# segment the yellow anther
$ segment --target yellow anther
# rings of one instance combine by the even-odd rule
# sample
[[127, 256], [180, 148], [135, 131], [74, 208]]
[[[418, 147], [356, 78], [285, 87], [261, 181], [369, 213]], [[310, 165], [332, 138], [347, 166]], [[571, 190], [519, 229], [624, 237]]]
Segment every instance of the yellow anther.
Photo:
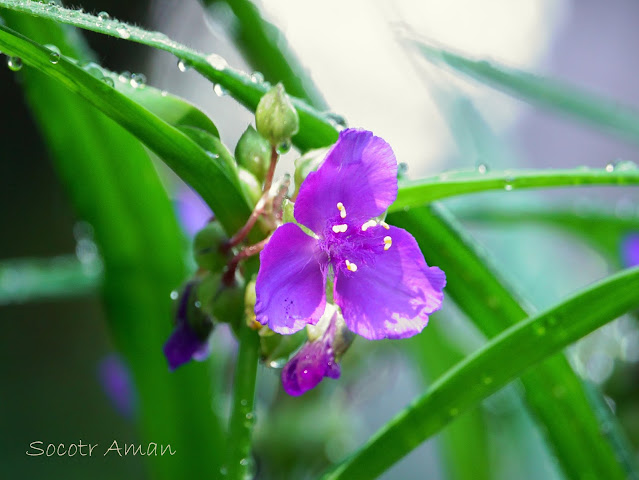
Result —
[[348, 260], [345, 261], [347, 269], [352, 272], [356, 272], [357, 270], [357, 265], [353, 263]]
[[346, 224], [340, 224], [332, 226], [332, 229], [334, 233], [343, 233], [347, 231], [348, 225]]
[[383, 240], [384, 242], [384, 249], [385, 251], [389, 250], [392, 244], [392, 238], [389, 236], [385, 236]]
[[345, 218], [346, 216], [346, 211], [344, 206], [342, 202], [338, 202], [337, 204], [337, 208], [340, 212], [340, 216], [341, 218]]
[[389, 231], [390, 227], [386, 222], [383, 221], [379, 223], [384, 227], [382, 228], [384, 228]]
[[362, 231], [366, 231], [368, 228], [373, 227], [377, 225], [377, 222], [374, 220], [370, 220], [368, 221], [362, 225], [361, 229]]

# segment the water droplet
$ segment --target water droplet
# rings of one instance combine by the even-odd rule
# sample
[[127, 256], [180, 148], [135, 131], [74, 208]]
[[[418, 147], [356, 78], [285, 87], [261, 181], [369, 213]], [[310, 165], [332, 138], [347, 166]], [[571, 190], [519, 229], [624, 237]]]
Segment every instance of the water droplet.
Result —
[[240, 463], [240, 465], [244, 466], [248, 466], [250, 462], [249, 461], [247, 458], [242, 458], [244, 459], [241, 459], [239, 463]]
[[128, 39], [132, 36], [131, 35], [127, 26], [124, 25], [119, 27], [116, 30], [122, 39]]
[[111, 87], [114, 87], [115, 85], [114, 79], [109, 76], [106, 76], [102, 79], [104, 83]]
[[276, 359], [278, 360], [273, 360], [268, 363], [268, 367], [270, 368], [277, 369], [283, 368], [286, 363], [286, 359]]
[[347, 126], [347, 122], [346, 119], [342, 116], [338, 114], [332, 112], [328, 112], [327, 111], [326, 116], [329, 120], [335, 124], [344, 128], [348, 127]]
[[100, 11], [102, 12], [99, 12], [97, 16], [98, 16], [99, 21], [105, 21], [110, 19], [110, 15], [106, 12], [104, 11]]
[[242, 406], [246, 406], [248, 405], [248, 401], [246, 399], [242, 399], [240, 402], [240, 403]]
[[248, 412], [246, 415], [246, 420], [252, 421], [253, 419], [254, 421], [254, 414], [252, 412]]
[[119, 74], [118, 79], [120, 82], [125, 83], [129, 83], [131, 79], [131, 73], [128, 71], [123, 71], [123, 72]]
[[477, 167], [477, 169], [478, 173], [482, 174], [486, 174], [487, 173], [489, 169], [488, 165], [484, 163], [480, 163]]
[[224, 96], [227, 92], [220, 84], [214, 84], [213, 87], [213, 89], [215, 93], [218, 97]]
[[169, 94], [168, 93], [166, 90], [162, 90], [161, 92], [161, 96], [164, 97], [165, 97]]
[[51, 52], [49, 56], [49, 59], [50, 63], [54, 64], [54, 65], [58, 63], [60, 59], [60, 54], [57, 52]]
[[400, 162], [398, 165], [397, 170], [397, 174], [398, 178], [401, 178], [406, 176], [408, 172], [408, 164], [404, 162]]
[[88, 62], [88, 63], [82, 66], [83, 70], [84, 70], [94, 77], [99, 79], [102, 80], [105, 75], [101, 67], [97, 64], [93, 62]]
[[210, 151], [206, 151], [207, 155], [213, 160], [215, 160], [219, 159], [219, 154]]
[[146, 77], [145, 75], [140, 73], [141, 74], [132, 74], [131, 76], [130, 85], [134, 88], [144, 88], [146, 85]]
[[510, 191], [514, 188], [513, 185], [515, 179], [511, 173], [507, 172], [506, 171], [506, 175], [504, 178], [504, 188], [506, 191]]
[[170, 294], [170, 298], [173, 300], [177, 300], [179, 296], [179, 292], [176, 290], [172, 290]]
[[635, 162], [631, 161], [619, 161], [615, 163], [614, 167], [615, 171], [625, 171], [636, 170], [639, 168]]
[[227, 467], [224, 466], [220, 468], [220, 473], [222, 476], [226, 476], [228, 475], [228, 471]]
[[251, 78], [252, 83], [262, 83], [264, 80], [264, 75], [260, 72], [257, 71], [253, 73], [250, 78]]
[[22, 59], [18, 57], [13, 57], [9, 56], [8, 58], [7, 56], [7, 65], [10, 70], [15, 72], [21, 70], [22, 66], [23, 66]]
[[185, 72], [191, 68], [191, 66], [186, 60], [180, 59], [179, 59], [177, 63], [177, 66], [180, 72]]
[[276, 150], [278, 154], [282, 155], [290, 151], [291, 147], [291, 142], [282, 142], [277, 146]]
[[614, 163], [609, 163], [605, 166], [605, 170], [608, 172], [613, 172], [615, 170], [615, 166]]
[[207, 61], [211, 66], [217, 70], [224, 70], [228, 65], [225, 59], [220, 56], [216, 54], [212, 54], [206, 57]]

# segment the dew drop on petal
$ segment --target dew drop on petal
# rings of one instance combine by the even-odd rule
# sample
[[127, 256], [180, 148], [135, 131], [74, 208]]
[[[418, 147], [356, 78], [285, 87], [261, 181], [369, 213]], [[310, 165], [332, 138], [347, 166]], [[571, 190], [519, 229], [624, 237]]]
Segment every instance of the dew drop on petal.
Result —
[[13, 57], [9, 56], [8, 58], [7, 56], [7, 65], [10, 70], [15, 72], [20, 71], [23, 65], [22, 59], [18, 57]]

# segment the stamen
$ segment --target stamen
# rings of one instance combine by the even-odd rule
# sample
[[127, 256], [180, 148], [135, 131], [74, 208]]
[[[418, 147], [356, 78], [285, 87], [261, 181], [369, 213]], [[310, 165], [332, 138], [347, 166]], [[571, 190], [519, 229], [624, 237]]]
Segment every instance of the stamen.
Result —
[[345, 261], [347, 269], [352, 272], [356, 272], [357, 270], [357, 265], [353, 263], [348, 260]]
[[368, 221], [362, 225], [361, 229], [362, 231], [366, 231], [368, 228], [373, 227], [377, 225], [377, 222], [374, 220], [370, 220]]
[[348, 225], [346, 224], [339, 224], [332, 226], [333, 233], [343, 233], [347, 231]]
[[384, 227], [382, 228], [384, 228], [389, 231], [390, 227], [386, 222], [383, 221], [379, 223]]
[[344, 206], [342, 202], [338, 202], [337, 204], [337, 208], [340, 212], [340, 216], [342, 219], [346, 217], [346, 211]]
[[383, 240], [384, 242], [384, 249], [385, 251], [389, 250], [392, 244], [392, 238], [389, 236], [385, 236]]

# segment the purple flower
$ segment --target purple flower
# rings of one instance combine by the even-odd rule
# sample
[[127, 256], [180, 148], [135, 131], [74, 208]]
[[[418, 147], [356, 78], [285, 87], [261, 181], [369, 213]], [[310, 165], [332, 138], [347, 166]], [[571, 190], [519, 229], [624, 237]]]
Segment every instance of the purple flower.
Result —
[[403, 338], [419, 333], [427, 324], [429, 315], [441, 307], [446, 276], [438, 267], [428, 267], [414, 238], [407, 232], [374, 219], [382, 214], [397, 196], [397, 162], [389, 144], [367, 131], [349, 129], [341, 132], [339, 138], [318, 170], [310, 174], [301, 186], [294, 210], [295, 220], [315, 233], [309, 236], [295, 223], [288, 223], [278, 228], [261, 254], [261, 266], [256, 283], [256, 319], [280, 334], [292, 334], [308, 324], [316, 324], [325, 309], [327, 279], [333, 279], [333, 302], [341, 308], [345, 322], [350, 330], [368, 339]]
[[188, 236], [192, 237], [210, 221], [213, 215], [210, 209], [200, 197], [189, 188], [181, 188], [177, 194], [174, 203], [178, 218]]
[[282, 372], [282, 381], [284, 389], [289, 395], [299, 396], [318, 385], [325, 376], [336, 379], [340, 376], [340, 368], [335, 359], [335, 352], [333, 347], [336, 331], [336, 315], [335, 313], [326, 331], [320, 339], [305, 344], [299, 351], [285, 366]]
[[98, 369], [98, 374], [102, 387], [116, 409], [124, 416], [129, 419], [133, 417], [135, 406], [135, 392], [133, 383], [127, 366], [119, 355], [115, 354], [108, 354], [100, 363]]
[[633, 233], [626, 236], [622, 242], [622, 246], [621, 251], [623, 264], [627, 267], [631, 267], [639, 265], [639, 233]]
[[208, 338], [211, 328], [211, 324], [205, 325], [202, 332], [196, 331], [189, 321], [189, 310], [194, 282], [189, 282], [186, 286], [180, 298], [178, 308], [176, 315], [176, 325], [171, 335], [165, 344], [163, 350], [168, 362], [170, 370], [174, 370], [178, 367], [192, 359], [200, 361], [206, 359], [210, 352], [210, 348]]

